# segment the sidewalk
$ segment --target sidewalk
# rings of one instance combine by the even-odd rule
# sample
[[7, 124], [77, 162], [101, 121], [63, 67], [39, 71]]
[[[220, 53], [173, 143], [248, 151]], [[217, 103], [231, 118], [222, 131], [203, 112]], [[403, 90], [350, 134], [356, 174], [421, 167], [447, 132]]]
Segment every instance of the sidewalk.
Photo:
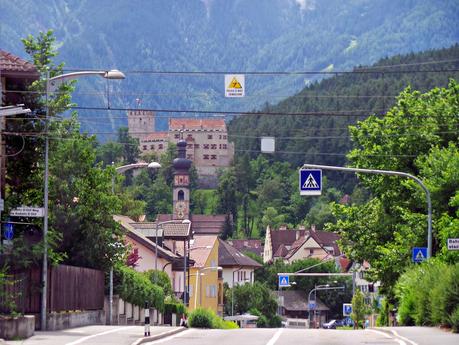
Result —
[[144, 326], [110, 326], [98, 325], [96, 326], [89, 326], [69, 329], [60, 331], [46, 332], [36, 331], [34, 336], [25, 340], [13, 341], [7, 341], [3, 344], [0, 340], [0, 345], [75, 345], [79, 344], [88, 345], [102, 344], [127, 345], [138, 345], [148, 341], [153, 341], [186, 330], [182, 327], [154, 326], [150, 327], [150, 337], [144, 338]]

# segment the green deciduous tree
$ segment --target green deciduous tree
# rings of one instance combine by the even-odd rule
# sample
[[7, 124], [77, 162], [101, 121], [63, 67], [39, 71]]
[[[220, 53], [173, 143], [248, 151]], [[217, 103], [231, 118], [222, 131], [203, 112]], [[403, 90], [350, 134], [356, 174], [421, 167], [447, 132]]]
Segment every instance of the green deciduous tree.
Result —
[[[459, 125], [459, 84], [452, 80], [447, 88], [436, 88], [423, 94], [408, 88], [400, 94], [395, 105], [383, 118], [372, 116], [350, 127], [354, 148], [348, 155], [352, 166], [366, 168], [401, 171], [415, 175], [424, 180], [432, 192], [433, 213], [435, 225], [447, 229], [456, 217], [453, 198], [458, 185], [457, 172], [457, 147], [458, 142], [457, 129]], [[345, 206], [335, 205], [333, 211], [338, 220], [336, 224], [328, 227], [341, 232], [344, 251], [353, 259], [359, 261], [367, 260], [371, 263], [370, 278], [382, 281], [382, 290], [393, 297], [392, 289], [397, 279], [410, 263], [410, 255], [412, 246], [426, 246], [427, 227], [425, 194], [414, 181], [392, 176], [361, 174], [359, 178], [361, 182], [371, 193], [373, 197], [367, 204]], [[440, 247], [439, 242], [434, 242], [434, 255]], [[443, 231], [438, 228], [435, 237]]]

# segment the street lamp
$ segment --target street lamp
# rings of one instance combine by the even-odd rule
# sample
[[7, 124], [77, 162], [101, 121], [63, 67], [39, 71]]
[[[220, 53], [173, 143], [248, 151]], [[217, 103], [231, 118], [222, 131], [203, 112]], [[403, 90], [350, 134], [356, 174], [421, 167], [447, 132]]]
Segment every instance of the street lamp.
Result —
[[[154, 162], [148, 163], [142, 162], [138, 162], [140, 163], [135, 163], [117, 167], [115, 169], [116, 172], [121, 174], [129, 170], [145, 168], [156, 169], [161, 167], [160, 163]], [[109, 275], [109, 324], [112, 325], [112, 319], [113, 297], [113, 265], [111, 265]], [[112, 176], [112, 194], [116, 193], [115, 192], [115, 175]]]
[[45, 125], [45, 156], [44, 189], [44, 214], [43, 237], [43, 256], [42, 279], [41, 313], [41, 330], [46, 331], [47, 297], [47, 271], [48, 259], [47, 252], [48, 216], [48, 202], [49, 168], [49, 143], [48, 132], [49, 126], [48, 122], [49, 116], [49, 96], [50, 92], [54, 92], [62, 83], [84, 76], [97, 75], [107, 79], [125, 79], [125, 75], [121, 72], [117, 70], [103, 71], [84, 71], [65, 74], [60, 75], [50, 78], [49, 69], [46, 70], [46, 96], [45, 101], [46, 103]]
[[[309, 328], [311, 328], [311, 296], [312, 292], [314, 292], [315, 298], [314, 302], [316, 306], [317, 299], [316, 296], [316, 291], [327, 290], [344, 290], [345, 287], [343, 286], [330, 286], [330, 284], [326, 284], [324, 285], [316, 285], [315, 288], [310, 291], [308, 297], [308, 310]], [[315, 311], [315, 306], [314, 309]]]

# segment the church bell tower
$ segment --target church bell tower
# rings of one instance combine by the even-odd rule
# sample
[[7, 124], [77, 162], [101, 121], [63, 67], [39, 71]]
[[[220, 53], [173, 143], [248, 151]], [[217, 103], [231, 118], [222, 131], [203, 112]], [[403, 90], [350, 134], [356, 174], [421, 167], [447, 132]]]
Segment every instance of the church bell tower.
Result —
[[185, 140], [180, 140], [177, 144], [178, 157], [174, 159], [173, 164], [174, 170], [173, 193], [173, 218], [178, 220], [189, 219], [190, 215], [190, 181], [189, 170], [192, 164], [191, 160], [185, 158], [186, 156], [186, 150], [187, 144]]

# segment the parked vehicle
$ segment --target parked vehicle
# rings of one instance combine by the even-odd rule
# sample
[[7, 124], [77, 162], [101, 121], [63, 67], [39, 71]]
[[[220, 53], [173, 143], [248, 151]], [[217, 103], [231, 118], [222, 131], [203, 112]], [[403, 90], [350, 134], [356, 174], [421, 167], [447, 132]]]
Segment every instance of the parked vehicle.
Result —
[[322, 327], [325, 329], [337, 329], [335, 328], [339, 325], [337, 325], [337, 320], [330, 320], [329, 322], [325, 323], [324, 323]]

